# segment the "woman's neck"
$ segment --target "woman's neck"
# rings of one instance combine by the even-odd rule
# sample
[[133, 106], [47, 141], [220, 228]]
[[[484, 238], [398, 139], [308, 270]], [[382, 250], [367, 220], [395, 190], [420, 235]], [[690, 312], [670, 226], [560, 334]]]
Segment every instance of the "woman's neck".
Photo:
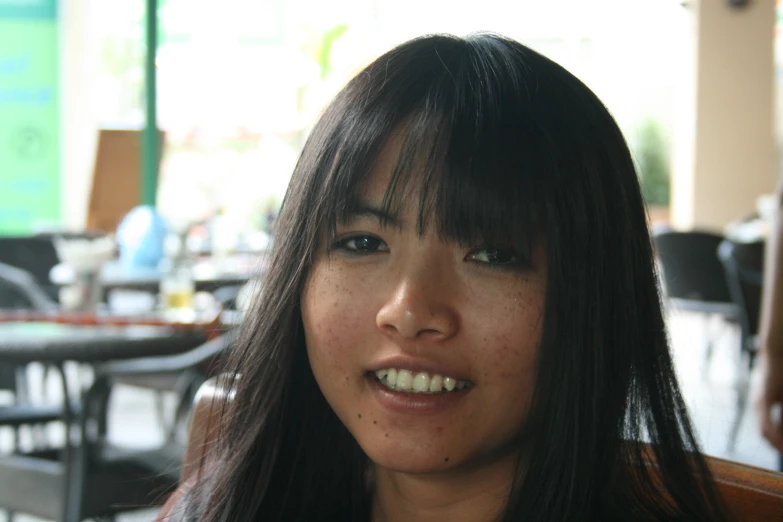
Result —
[[496, 462], [477, 470], [437, 474], [409, 474], [375, 466], [375, 489], [372, 508], [372, 522], [440, 522], [446, 520], [450, 522], [489, 522], [498, 520], [507, 503], [516, 467], [516, 458]]

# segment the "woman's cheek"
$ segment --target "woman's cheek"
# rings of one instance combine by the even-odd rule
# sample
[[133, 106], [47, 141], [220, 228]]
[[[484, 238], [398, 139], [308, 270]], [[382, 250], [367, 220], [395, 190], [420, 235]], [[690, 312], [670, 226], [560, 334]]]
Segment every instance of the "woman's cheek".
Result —
[[357, 360], [355, 352], [360, 343], [362, 324], [367, 319], [360, 316], [367, 305], [358, 298], [354, 286], [346, 283], [339, 270], [321, 268], [315, 270], [303, 295], [302, 308], [307, 348], [312, 368], [319, 382], [328, 380], [334, 384], [348, 381], [350, 374], [349, 370], [350, 362]]

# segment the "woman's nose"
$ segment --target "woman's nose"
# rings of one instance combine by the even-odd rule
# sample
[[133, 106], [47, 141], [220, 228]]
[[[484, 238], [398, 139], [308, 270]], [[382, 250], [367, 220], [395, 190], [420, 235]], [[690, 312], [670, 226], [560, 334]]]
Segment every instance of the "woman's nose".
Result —
[[438, 275], [438, 268], [434, 270], [419, 270], [414, 273], [402, 274], [395, 283], [392, 291], [377, 313], [376, 325], [388, 336], [402, 340], [424, 339], [432, 341], [442, 341], [453, 337], [459, 328], [459, 316], [453, 300], [453, 288]]

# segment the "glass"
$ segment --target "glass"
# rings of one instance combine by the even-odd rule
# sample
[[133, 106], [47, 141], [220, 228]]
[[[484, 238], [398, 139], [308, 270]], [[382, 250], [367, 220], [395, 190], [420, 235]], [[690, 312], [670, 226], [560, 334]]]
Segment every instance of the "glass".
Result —
[[160, 287], [162, 310], [164, 317], [168, 320], [174, 322], [193, 322], [196, 316], [194, 304], [195, 286], [192, 275], [192, 271], [187, 266], [180, 266], [163, 275], [161, 280]]

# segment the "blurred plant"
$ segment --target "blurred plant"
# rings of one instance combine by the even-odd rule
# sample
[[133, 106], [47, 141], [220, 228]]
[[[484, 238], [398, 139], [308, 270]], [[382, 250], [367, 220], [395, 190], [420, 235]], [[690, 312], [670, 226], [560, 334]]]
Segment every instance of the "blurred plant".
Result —
[[643, 197], [647, 205], [665, 207], [669, 205], [670, 193], [670, 160], [668, 144], [658, 121], [647, 117], [638, 128], [636, 134], [635, 160]]
[[123, 34], [113, 34], [104, 36], [100, 46], [100, 61], [101, 69], [113, 77], [124, 77], [134, 70], [143, 68], [144, 58], [144, 50], [137, 40], [128, 36], [127, 33]]
[[319, 65], [321, 80], [326, 79], [331, 71], [332, 65], [332, 48], [334, 43], [347, 32], [349, 26], [346, 24], [338, 24], [328, 29], [318, 32], [308, 28], [308, 32], [307, 39], [303, 47], [304, 53]]

